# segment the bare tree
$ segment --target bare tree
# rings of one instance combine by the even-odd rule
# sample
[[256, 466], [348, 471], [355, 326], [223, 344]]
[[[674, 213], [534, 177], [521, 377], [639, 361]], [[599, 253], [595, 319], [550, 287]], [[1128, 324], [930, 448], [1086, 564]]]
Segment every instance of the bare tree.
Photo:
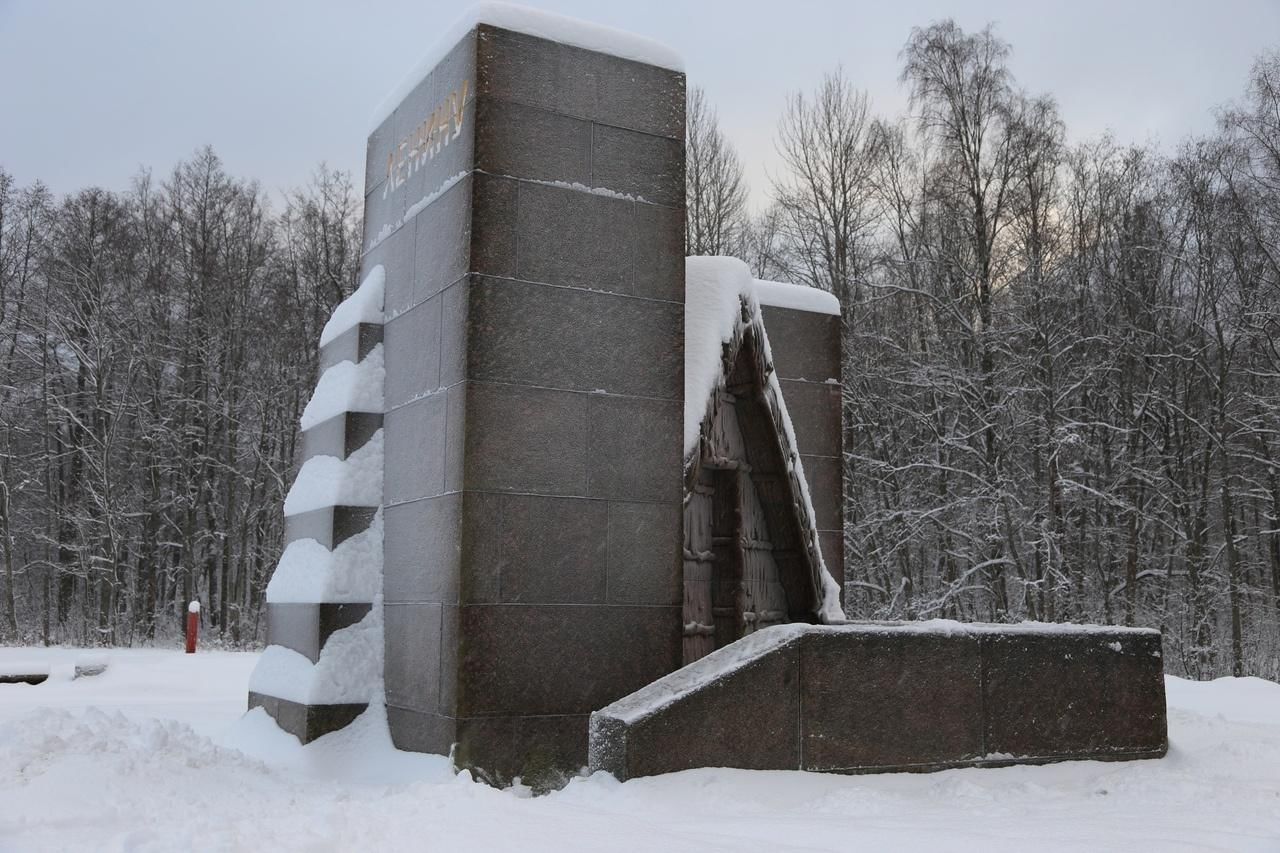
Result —
[[1008, 523], [1003, 479], [1000, 413], [1003, 408], [996, 355], [1003, 342], [995, 325], [996, 286], [1009, 271], [997, 243], [1007, 222], [1012, 173], [1010, 115], [1013, 101], [1006, 64], [1010, 49], [989, 27], [977, 34], [967, 34], [949, 19], [913, 31], [903, 51], [902, 81], [910, 85], [911, 99], [922, 131], [940, 154], [932, 185], [953, 236], [947, 240], [943, 265], [960, 290], [957, 294], [972, 317], [967, 330], [971, 341], [968, 354], [978, 375], [967, 405], [975, 435], [981, 435], [981, 476], [994, 503], [984, 515], [993, 528], [982, 563], [991, 595], [991, 617], [1002, 620], [1009, 611], [1003, 574], [1013, 558], [996, 529]]
[[746, 188], [740, 159], [719, 128], [716, 112], [708, 105], [705, 93], [699, 86], [689, 92], [687, 101], [685, 174], [686, 178], [686, 255], [741, 255], [746, 219]]
[[786, 276], [786, 248], [783, 231], [783, 211], [775, 204], [771, 204], [760, 213], [746, 221], [741, 242], [742, 255], [756, 279], [777, 280]]
[[869, 264], [867, 244], [872, 223], [871, 185], [874, 149], [866, 93], [855, 89], [840, 70], [825, 76], [815, 94], [796, 93], [789, 98], [778, 128], [776, 144], [784, 169], [773, 181], [773, 197], [779, 209], [787, 247], [787, 263], [791, 279], [835, 293], [846, 313], [860, 300], [859, 283]]

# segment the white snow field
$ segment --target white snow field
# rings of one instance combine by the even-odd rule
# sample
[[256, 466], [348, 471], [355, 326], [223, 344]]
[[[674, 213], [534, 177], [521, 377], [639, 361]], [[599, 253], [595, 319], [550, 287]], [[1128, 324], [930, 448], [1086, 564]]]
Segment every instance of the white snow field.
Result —
[[0, 685], [0, 851], [86, 850], [153, 851], [199, 850], [732, 851], [870, 850], [1095, 851], [1233, 850], [1280, 851], [1280, 685], [1249, 678], [1197, 683], [1168, 678], [1171, 748], [1164, 760], [1117, 763], [1083, 762], [1044, 766], [849, 777], [819, 774], [708, 769], [619, 783], [604, 775], [576, 780], [559, 793], [530, 799], [528, 789], [495, 790], [452, 772], [445, 758], [396, 752], [390, 746], [380, 708], [373, 708], [351, 727], [303, 748], [260, 711], [243, 714], [248, 679], [258, 654], [112, 649], [104, 675], [72, 680], [75, 661], [89, 653], [73, 649], [0, 648], [0, 666], [44, 661], [53, 673], [44, 685]]

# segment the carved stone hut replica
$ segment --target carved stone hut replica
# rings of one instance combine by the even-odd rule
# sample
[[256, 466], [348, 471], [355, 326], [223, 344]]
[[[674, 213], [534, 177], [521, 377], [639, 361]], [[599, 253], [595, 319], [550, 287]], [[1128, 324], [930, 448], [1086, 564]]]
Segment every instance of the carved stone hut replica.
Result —
[[463, 23], [379, 113], [368, 144], [362, 286], [336, 311], [321, 340], [321, 380], [302, 420], [304, 461], [285, 506], [287, 546], [268, 591], [269, 645], [251, 681], [249, 699], [305, 742], [344, 726], [372, 703], [384, 703], [393, 741], [403, 749], [441, 753], [495, 781], [593, 766], [624, 777], [701, 765], [858, 771], [1093, 757], [1155, 757], [1166, 749], [1159, 633], [1059, 626], [840, 625], [842, 509], [838, 305], [808, 288], [755, 282], [738, 261], [683, 258], [685, 81], [677, 57], [642, 38], [490, 4]]
[[[754, 281], [741, 261], [723, 258], [690, 258], [687, 264], [684, 507], [683, 527], [684, 631], [683, 661], [686, 665], [761, 628], [792, 622], [842, 621], [840, 586], [830, 569], [842, 567], [840, 441], [839, 304], [831, 295], [790, 285]], [[777, 361], [766, 328], [765, 311], [778, 334]], [[799, 404], [798, 419], [791, 418], [788, 404]]]

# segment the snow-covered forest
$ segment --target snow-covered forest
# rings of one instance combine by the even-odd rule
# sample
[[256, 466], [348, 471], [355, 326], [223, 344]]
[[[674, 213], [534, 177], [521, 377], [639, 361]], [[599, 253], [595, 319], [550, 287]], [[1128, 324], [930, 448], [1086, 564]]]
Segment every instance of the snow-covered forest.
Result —
[[313, 386], [319, 334], [331, 311], [354, 287], [359, 257], [359, 201], [348, 177], [319, 169], [312, 185], [273, 204], [261, 185], [229, 175], [214, 153], [205, 149], [160, 180], [144, 174], [123, 194], [93, 187], [57, 200], [39, 185], [20, 189], [0, 170], [0, 569], [0, 623], [8, 640], [130, 644], [178, 634], [185, 601], [201, 598], [213, 636], [230, 643], [252, 642], [263, 636], [263, 591], [282, 548], [282, 504], [291, 476], [300, 415]]
[[[1162, 627], [1169, 671], [1198, 678], [1245, 673], [1280, 679], [1280, 223], [1280, 53], [1261, 56], [1212, 136], [1140, 147], [1112, 138], [1077, 139], [1062, 122], [1051, 94], [1024, 93], [1010, 72], [1011, 50], [995, 31], [965, 32], [948, 21], [913, 31], [901, 54], [901, 81], [911, 97], [908, 115], [885, 115], [839, 70], [788, 101], [774, 135], [782, 166], [768, 187], [751, 187], [706, 95], [689, 90], [687, 253], [740, 255], [759, 277], [810, 284], [835, 293], [845, 316], [846, 600], [851, 617], [1076, 620]], [[57, 199], [41, 186], [18, 187], [0, 170], [0, 639], [128, 644], [177, 633], [186, 600], [201, 598], [212, 634], [231, 645], [262, 638], [263, 590], [281, 549], [281, 509], [294, 457], [298, 418], [313, 383], [318, 334], [330, 311], [357, 283], [360, 200], [349, 176], [320, 169], [311, 185], [282, 197], [229, 173], [207, 149], [164, 176], [143, 175], [124, 193], [92, 188]]]
[[842, 300], [845, 332], [846, 607], [854, 617], [1075, 620], [1161, 627], [1170, 671], [1198, 678], [1227, 674], [1280, 677], [1280, 253], [1280, 53], [1259, 58], [1237, 104], [1223, 105], [1217, 134], [1155, 150], [1105, 138], [1072, 142], [1051, 96], [1024, 93], [1009, 70], [1010, 47], [991, 30], [969, 34], [947, 22], [914, 31], [901, 52], [901, 80], [911, 95], [909, 116], [880, 117], [852, 82], [838, 72], [789, 102], [776, 138], [786, 168], [770, 188], [771, 205], [758, 217], [743, 215], [733, 156], [706, 108], [690, 125], [690, 252], [741, 252], [761, 277], [804, 282], [833, 291]]

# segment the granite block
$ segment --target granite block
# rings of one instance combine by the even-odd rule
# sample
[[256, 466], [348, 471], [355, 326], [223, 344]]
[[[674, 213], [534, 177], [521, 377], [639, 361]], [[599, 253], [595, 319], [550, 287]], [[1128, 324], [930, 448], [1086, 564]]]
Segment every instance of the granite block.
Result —
[[593, 135], [592, 148], [592, 173], [589, 185], [633, 197], [637, 200], [681, 209], [685, 203], [684, 140], [656, 136], [598, 124]]
[[682, 408], [677, 402], [605, 395], [591, 395], [589, 399], [590, 437], [588, 448], [588, 495], [619, 500], [680, 501], [683, 488]]
[[442, 313], [444, 297], [437, 295], [400, 314], [385, 324], [385, 354], [386, 376], [384, 383], [384, 396], [386, 408], [391, 409], [435, 391], [441, 387]]
[[445, 449], [446, 395], [441, 391], [389, 411], [384, 417], [385, 443], [384, 504], [388, 505], [408, 500], [438, 495], [445, 491]]
[[475, 166], [487, 173], [529, 180], [585, 184], [590, 180], [592, 127], [590, 122], [534, 107], [485, 96], [478, 101]]
[[805, 638], [801, 662], [801, 681], [803, 769], [832, 771], [958, 763], [983, 756], [981, 655], [977, 637], [953, 637], [924, 634], [866, 632], [854, 635], [816, 634]]
[[777, 375], [785, 379], [801, 379], [822, 383], [830, 379], [840, 380], [841, 322], [839, 316], [768, 306], [763, 306], [762, 311]]
[[677, 605], [683, 602], [682, 513], [680, 503], [646, 503], [610, 501], [608, 505], [607, 549], [607, 599], [610, 603], [627, 604]]
[[470, 378], [581, 391], [680, 399], [683, 391], [682, 309], [680, 305], [476, 276], [471, 283], [467, 334], [468, 366]]
[[421, 602], [456, 603], [459, 597], [462, 537], [462, 496], [454, 493], [396, 504], [384, 509], [384, 547], [383, 595], [386, 601], [392, 603]]
[[433, 603], [384, 603], [385, 656], [384, 673], [387, 704], [425, 713], [437, 713], [440, 687], [441, 637], [442, 605]]
[[587, 443], [586, 395], [540, 388], [491, 383], [469, 382], [457, 387], [466, 389], [466, 422], [465, 461], [462, 473], [465, 489], [569, 495], [582, 495], [585, 489], [587, 464], [584, 453]]
[[544, 605], [501, 604], [460, 607], [460, 637], [458, 669], [458, 716], [586, 714], [677, 668], [681, 657], [680, 608], [589, 605]]

